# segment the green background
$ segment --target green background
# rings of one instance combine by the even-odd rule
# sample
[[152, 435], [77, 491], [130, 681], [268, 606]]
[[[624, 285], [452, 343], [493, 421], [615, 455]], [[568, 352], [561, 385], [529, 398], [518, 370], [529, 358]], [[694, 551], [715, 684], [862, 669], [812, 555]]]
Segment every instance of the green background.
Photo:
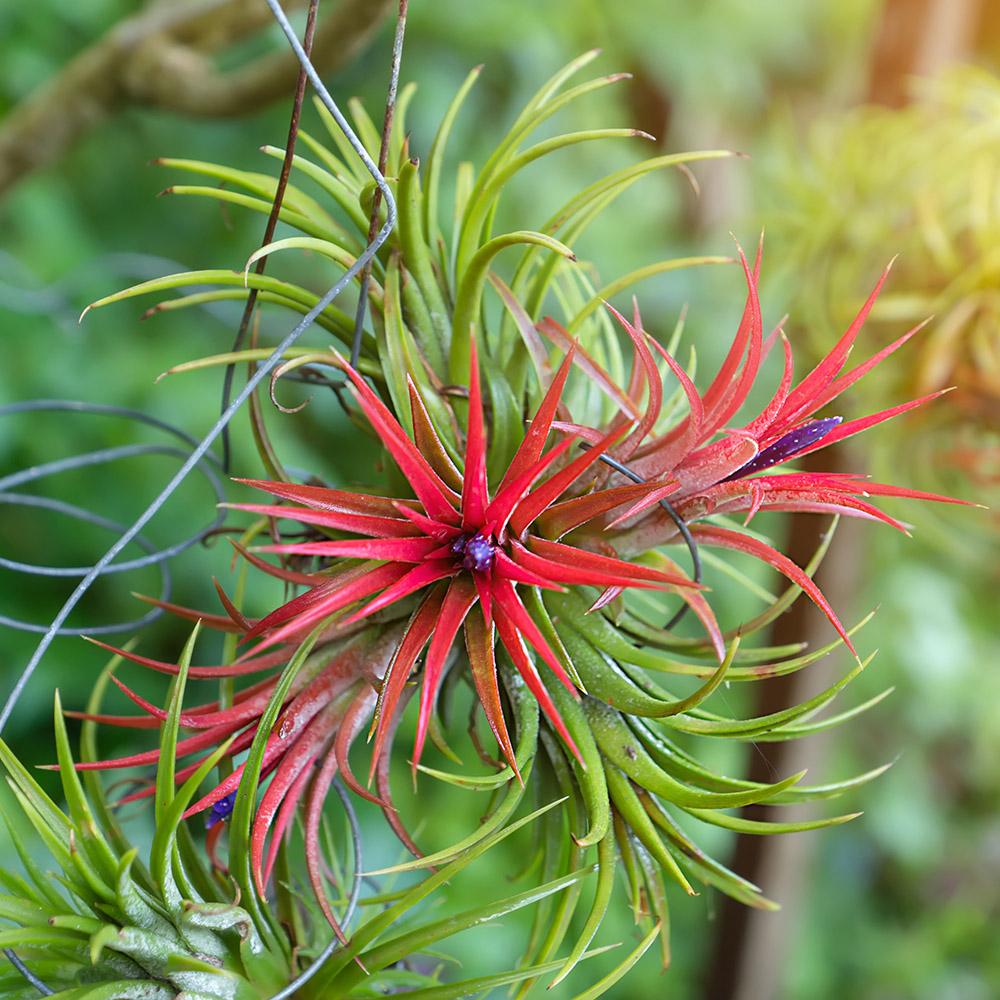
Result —
[[[1000, 995], [1000, 949], [996, 948], [1000, 862], [1000, 648], [996, 625], [996, 570], [987, 545], [979, 562], [960, 561], [920, 540], [920, 508], [909, 507], [913, 541], [864, 525], [862, 584], [842, 616], [851, 621], [878, 603], [881, 613], [863, 634], [863, 650], [881, 653], [847, 698], [860, 700], [894, 684], [895, 696], [833, 736], [816, 780], [840, 778], [899, 756], [889, 773], [844, 804], [866, 814], [854, 823], [815, 835], [794, 906], [786, 955], [758, 954], [753, 961], [783, 963], [781, 997], [936, 998], [983, 1000]], [[402, 77], [420, 84], [409, 116], [413, 150], [424, 153], [446, 103], [472, 65], [486, 66], [453, 135], [452, 152], [480, 163], [523, 102], [555, 69], [586, 48], [603, 47], [597, 71], [631, 70], [637, 78], [570, 109], [557, 123], [564, 129], [616, 124], [652, 128], [665, 149], [724, 146], [752, 156], [700, 166], [698, 199], [678, 176], [655, 176], [628, 193], [576, 249], [606, 279], [667, 255], [732, 252], [732, 234], [749, 246], [780, 196], [764, 166], [789, 155], [810, 120], [864, 99], [868, 55], [881, 5], [873, 1], [646, 0], [470, 3], [465, 0], [413, 0]], [[181, 268], [148, 260], [155, 255], [188, 267], [240, 267], [259, 242], [263, 220], [209, 203], [155, 197], [173, 178], [147, 161], [164, 154], [271, 170], [258, 146], [283, 142], [288, 106], [283, 102], [234, 121], [197, 121], [129, 108], [95, 128], [54, 166], [26, 179], [0, 201], [0, 403], [36, 397], [78, 398], [139, 408], [199, 434], [213, 421], [220, 400], [214, 372], [153, 382], [170, 364], [226, 349], [239, 318], [237, 305], [214, 315], [192, 310], [141, 322], [147, 302], [129, 302], [75, 322], [87, 302], [142, 277]], [[42, 0], [34, 4], [0, 4], [0, 117], [136, 4]], [[727, 344], [741, 311], [741, 278], [734, 268], [662, 275], [638, 289], [649, 329], [668, 331], [684, 303], [689, 305], [688, 333], [707, 369]], [[673, 966], [662, 976], [653, 951], [611, 996], [701, 997], [720, 902], [709, 891], [696, 899], [673, 898]], [[103, 659], [77, 639], [61, 639], [52, 647], [5, 734], [29, 762], [49, 758], [51, 690], [58, 685], [67, 704], [80, 706]], [[98, 417], [32, 416], [0, 419], [0, 474], [68, 454], [157, 435]], [[648, 151], [637, 142], [613, 148], [591, 144], [524, 173], [504, 199], [504, 216], [524, 229], [542, 222], [559, 201], [597, 176]], [[268, 416], [287, 461], [349, 483], [371, 458], [352, 443], [332, 400], [317, 397], [299, 417]], [[109, 469], [52, 478], [43, 489], [124, 521], [136, 515], [175, 466], [167, 458], [151, 457]], [[27, 511], [0, 507], [0, 551], [9, 558], [61, 565], [92, 562], [109, 540], [99, 531]], [[405, 810], [431, 846], [449, 843], [475, 822], [477, 806], [424, 778], [414, 798], [399, 781]], [[360, 58], [329, 81], [337, 98], [358, 94], [376, 115], [388, 76], [389, 25]], [[764, 275], [765, 322], [795, 311], [811, 280], [783, 255], [780, 231], [768, 244]], [[515, 960], [526, 928], [512, 919], [452, 943], [467, 970], [499, 968]], [[44, 623], [67, 594], [58, 583], [0, 572], [0, 612]], [[228, 553], [218, 545], [191, 551], [175, 562], [176, 600], [214, 609], [210, 577], [228, 574]], [[105, 621], [136, 616], [129, 590], [155, 591], [155, 572], [100, 581], [77, 620]], [[149, 532], [158, 542], [174, 541], [207, 519], [211, 496], [200, 481], [181, 490]], [[445, 905], [456, 908], [491, 892], [516, 864], [514, 853], [492, 856], [451, 892]], [[32, 651], [31, 636], [0, 630], [0, 678], [6, 691]], [[173, 622], [159, 622], [143, 642], [148, 655], [174, 655], [181, 633]], [[285, 257], [271, 267], [320, 288], [328, 276], [320, 264]], [[891, 241], [854, 263], [861, 277], [858, 300], [895, 249]], [[389, 863], [398, 855], [374, 814], [364, 814], [373, 858]], [[602, 931], [602, 942], [636, 940], [622, 897], [618, 918]], [[237, 420], [237, 470], [258, 475], [243, 420]], [[287, 330], [288, 316], [264, 312], [264, 332]], [[981, 531], [987, 515], [971, 510], [968, 523]], [[897, 458], [894, 474], [905, 485], [906, 464]]]

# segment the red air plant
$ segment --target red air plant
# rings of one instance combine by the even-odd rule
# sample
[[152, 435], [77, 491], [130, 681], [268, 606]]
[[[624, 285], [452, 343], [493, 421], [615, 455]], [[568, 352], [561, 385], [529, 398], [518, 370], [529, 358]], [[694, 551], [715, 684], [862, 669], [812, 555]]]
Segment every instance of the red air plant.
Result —
[[[321, 641], [346, 643], [333, 654], [326, 652], [298, 675], [267, 747], [262, 774], [272, 777], [254, 819], [253, 858], [255, 876], [262, 891], [269, 877], [279, 843], [309, 785], [314, 764], [321, 764], [307, 797], [307, 860], [325, 910], [318, 842], [321, 806], [338, 768], [354, 792], [375, 799], [351, 774], [348, 750], [374, 707], [372, 768], [389, 822], [411, 850], [418, 853], [393, 811], [388, 784], [388, 753], [408, 678], [426, 645], [414, 762], [419, 762], [448, 655], [461, 628], [475, 686], [487, 719], [514, 774], [521, 778], [502, 709], [495, 655], [495, 635], [553, 725], [575, 754], [577, 750], [534, 664], [529, 646], [575, 696], [574, 682], [518, 594], [518, 585], [561, 590], [567, 585], [655, 588], [677, 592], [708, 622], [721, 647], [719, 630], [696, 584], [679, 573], [664, 572], [546, 538], [532, 530], [543, 514], [565, 510], [564, 496], [628, 428], [619, 426], [575, 457], [567, 455], [577, 436], [571, 432], [546, 449], [574, 355], [570, 350], [503, 477], [493, 492], [487, 483], [484, 415], [475, 350], [470, 374], [464, 476], [450, 464], [412, 381], [409, 394], [418, 447], [358, 373], [345, 364], [357, 401], [418, 498], [417, 502], [294, 484], [246, 481], [303, 507], [238, 504], [239, 509], [365, 536], [359, 539], [264, 546], [267, 551], [352, 561], [333, 575], [303, 574], [265, 564], [247, 552], [254, 563], [290, 582], [310, 584], [310, 589], [254, 624], [242, 616], [219, 589], [230, 618], [170, 609], [261, 642], [232, 666], [190, 668], [192, 678], [234, 676], [275, 668], [318, 626], [352, 606], [357, 606], [324, 628]], [[234, 736], [230, 755], [249, 748], [278, 679], [275, 675], [239, 693], [230, 709], [212, 703], [183, 711], [181, 725], [201, 732], [177, 745], [178, 756], [203, 752]], [[587, 494], [587, 516], [573, 515], [576, 524], [644, 497], [668, 492], [662, 483], [606, 488]], [[243, 765], [188, 810], [191, 815], [208, 809], [210, 848], [230, 813]], [[88, 716], [106, 724], [153, 728], [166, 714], [114, 678], [117, 685], [147, 716]], [[420, 601], [404, 625], [365, 629], [366, 619], [416, 594]], [[79, 767], [102, 770], [156, 763], [157, 750]], [[131, 662], [176, 675], [177, 666], [116, 649]], [[192, 775], [202, 760], [178, 771], [178, 782]], [[148, 788], [128, 797], [130, 801], [152, 794]]]
[[[626, 402], [643, 417], [627, 439], [610, 452], [620, 462], [627, 462], [635, 477], [652, 482], [671, 481], [670, 504], [700, 544], [739, 551], [765, 561], [799, 586], [824, 612], [853, 653], [854, 648], [841, 622], [813, 581], [782, 553], [751, 535], [703, 521], [713, 515], [745, 513], [745, 525], [761, 510], [831, 513], [882, 521], [906, 533], [905, 526], [866, 500], [870, 496], [891, 496], [954, 503], [964, 502], [939, 495], [871, 482], [861, 475], [820, 472], [757, 474], [845, 439], [938, 397], [939, 391], [859, 419], [844, 421], [839, 417], [815, 418], [816, 414], [922, 329], [922, 323], [852, 370], [842, 372], [855, 341], [889, 273], [891, 263], [846, 332], [828, 355], [794, 388], [792, 349], [779, 327], [765, 340], [757, 291], [760, 251], [752, 273], [741, 251], [740, 257], [748, 282], [748, 297], [737, 335], [717, 375], [702, 395], [681, 367], [657, 341], [643, 331], [637, 308], [632, 323], [612, 309], [634, 344], [635, 360]], [[586, 525], [576, 532], [580, 545], [597, 532], [622, 555], [638, 555], [678, 540], [678, 528], [673, 518], [655, 507], [655, 497], [647, 497], [624, 512]], [[784, 370], [775, 394], [759, 414], [742, 427], [728, 426], [747, 398], [758, 377], [761, 364], [780, 336], [784, 352]], [[654, 433], [663, 397], [657, 354], [680, 383], [690, 409], [686, 419], [662, 433]], [[541, 328], [555, 343], [566, 343], [568, 334], [548, 319]], [[560, 532], [576, 525], [551, 515], [546, 527]], [[573, 425], [559, 424], [593, 442], [599, 433]], [[607, 377], [592, 360], [587, 363], [604, 381]]]
[[[473, 348], [463, 473], [450, 463], [412, 380], [409, 389], [416, 444], [356, 371], [345, 365], [357, 402], [417, 496], [417, 503], [316, 487], [257, 481], [247, 482], [307, 508], [250, 504], [235, 505], [243, 510], [365, 536], [359, 539], [271, 545], [263, 549], [281, 554], [367, 561], [333, 579], [318, 576], [314, 587], [254, 624], [245, 638], [261, 637], [254, 654], [281, 643], [297, 640], [331, 615], [369, 598], [338, 623], [347, 628], [417, 593], [420, 600], [403, 633], [381, 686], [373, 724], [377, 760], [408, 677], [426, 645], [413, 764], [420, 759], [449, 651], [462, 628], [473, 679], [484, 713], [513, 772], [519, 773], [501, 705], [495, 658], [495, 634], [550, 721], [575, 754], [576, 749], [533, 662], [529, 646], [571, 692], [577, 693], [572, 678], [517, 592], [520, 585], [559, 590], [570, 584], [618, 590], [631, 587], [675, 590], [702, 610], [698, 585], [677, 572], [664, 572], [547, 538], [535, 527], [564, 507], [565, 497], [629, 427], [616, 426], [575, 457], [568, 454], [577, 437], [572, 430], [546, 450], [574, 353], [571, 348], [504, 475], [492, 492], [487, 481], [485, 427], [477, 357]], [[588, 494], [585, 522], [626, 502], [665, 494], [664, 483], [605, 488]]]
[[[522, 591], [594, 588], [594, 614], [629, 587], [675, 592], [699, 618], [720, 661], [725, 658], [723, 635], [702, 590], [658, 549], [679, 539], [678, 525], [658, 506], [666, 497], [700, 544], [734, 549], [766, 561], [799, 585], [824, 612], [852, 651], [849, 635], [813, 581], [788, 558], [751, 535], [704, 520], [713, 515], [766, 510], [831, 512], [901, 524], [864, 499], [875, 494], [944, 501], [949, 498], [872, 483], [851, 474], [770, 472], [788, 460], [853, 435], [933, 398], [934, 394], [852, 422], [815, 414], [912, 336], [915, 329], [849, 372], [840, 373], [886, 275], [831, 353], [793, 389], [792, 350], [782, 336], [786, 364], [776, 393], [760, 414], [738, 429], [729, 426], [757, 379], [762, 361], [781, 334], [763, 338], [757, 287], [760, 256], [752, 270], [740, 254], [749, 288], [745, 310], [732, 347], [707, 392], [700, 394], [679, 364], [643, 330], [637, 311], [631, 323], [615, 312], [635, 351], [629, 384], [624, 392], [557, 324], [547, 319], [539, 326], [566, 354], [499, 483], [488, 483], [486, 431], [478, 362], [473, 342], [462, 469], [453, 464], [413, 381], [408, 382], [413, 438], [357, 372], [341, 361], [355, 399], [415, 496], [403, 499], [286, 483], [244, 480], [296, 505], [236, 504], [237, 509], [357, 537], [269, 545], [265, 549], [282, 555], [319, 557], [330, 565], [311, 574], [271, 565], [247, 552], [254, 565], [308, 589], [255, 623], [243, 617], [221, 592], [229, 617], [183, 613], [258, 642], [233, 665], [190, 669], [191, 677], [233, 676], [271, 669], [269, 678], [240, 692], [230, 708], [212, 704], [184, 710], [180, 725], [199, 732], [178, 745], [179, 755], [200, 754], [232, 737], [231, 755], [250, 747], [279, 680], [274, 672], [311, 633], [321, 633], [315, 650], [290, 688], [267, 742], [261, 775], [271, 779], [253, 821], [253, 867], [258, 886], [266, 885], [279, 843], [300, 801], [306, 800], [307, 860], [325, 909], [318, 839], [322, 803], [338, 770], [356, 793], [375, 799], [351, 773], [348, 751], [370, 717], [374, 744], [371, 766], [386, 816], [415, 852], [392, 807], [387, 774], [392, 735], [408, 696], [407, 682], [425, 648], [413, 766], [421, 756], [449, 658], [460, 630], [483, 712], [513, 773], [520, 779], [498, 685], [496, 638], [568, 748], [577, 752], [530, 651], [576, 696], [573, 668], [564, 649], [546, 635], [537, 609]], [[564, 388], [575, 365], [609, 391], [623, 412], [601, 430], [573, 423], [563, 404]], [[240, 767], [189, 810], [208, 813], [212, 838], [218, 835], [243, 771]], [[673, 427], [659, 427], [663, 388], [659, 359], [679, 382], [690, 412]], [[166, 714], [116, 681], [147, 717], [99, 716], [111, 724], [154, 727]], [[153, 752], [80, 766], [100, 769], [155, 763]], [[119, 650], [131, 661], [173, 674], [178, 667]], [[640, 482], [623, 482], [613, 463], [626, 466]], [[178, 781], [193, 773], [199, 761], [177, 773]], [[643, 554], [655, 566], [626, 561]]]

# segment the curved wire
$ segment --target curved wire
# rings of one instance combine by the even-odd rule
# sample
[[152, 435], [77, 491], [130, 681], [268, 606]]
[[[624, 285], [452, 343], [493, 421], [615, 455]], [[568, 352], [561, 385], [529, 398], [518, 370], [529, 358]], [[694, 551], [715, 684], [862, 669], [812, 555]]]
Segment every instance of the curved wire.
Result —
[[[12, 487], [20, 487], [63, 472], [149, 454], [166, 455], [184, 460], [198, 441], [182, 430], [164, 421], [132, 409], [87, 401], [36, 399], [0, 406], [0, 417], [29, 413], [48, 412], [109, 416], [147, 425], [172, 436], [190, 447], [183, 449], [173, 445], [137, 444], [113, 447], [71, 456], [28, 468], [0, 478], [0, 504], [47, 510], [120, 535], [126, 531], [126, 525], [75, 504], [29, 493], [11, 492]], [[140, 533], [132, 540], [145, 552], [143, 556], [107, 565], [101, 575], [117, 574], [156, 565], [161, 575], [161, 600], [168, 600], [172, 588], [168, 560], [213, 534], [223, 524], [225, 512], [220, 508], [214, 519], [207, 525], [166, 547], [160, 548]], [[0, 568], [16, 573], [53, 578], [82, 578], [92, 571], [92, 566], [53, 566], [29, 563], [0, 556]], [[108, 634], [141, 628], [160, 617], [162, 610], [156, 607], [139, 618], [117, 623], [58, 628], [55, 635]], [[222, 483], [213, 468], [214, 456], [208, 456], [197, 467], [211, 486], [217, 505], [226, 498]], [[0, 614], [0, 625], [42, 635], [48, 631], [46, 626]]]
[[[0, 491], [57, 473], [93, 465], [104, 464], [123, 458], [154, 454], [183, 458], [190, 453], [171, 446], [147, 444], [138, 444], [106, 449], [74, 456], [33, 467], [0, 480]], [[119, 573], [140, 568], [169, 559], [194, 545], [206, 535], [220, 527], [226, 515], [221, 510], [208, 526], [178, 542], [161, 549], [147, 548], [147, 556], [129, 561], [113, 563], [106, 568], [103, 575]], [[0, 556], [0, 566], [14, 571], [54, 577], [82, 577], [92, 567], [54, 567], [23, 563]], [[222, 483], [210, 468], [206, 466], [201, 469], [211, 484], [217, 505], [224, 501], [225, 495]], [[27, 494], [5, 493], [2, 495], [12, 503], [22, 501], [24, 506], [45, 506], [30, 501], [47, 499]], [[62, 512], [78, 517], [68, 509]], [[124, 531], [126, 526], [121, 526], [113, 530]], [[79, 511], [73, 504], [66, 507]]]
[[[353, 264], [273, 350], [268, 359], [259, 366], [205, 436], [199, 441], [181, 467], [130, 528], [124, 531], [102, 558], [90, 568], [48, 627], [0, 712], [1, 733], [38, 665], [69, 615], [90, 587], [129, 543], [136, 539], [143, 528], [207, 454], [211, 446], [262, 381], [278, 366], [285, 351], [292, 346], [326, 308], [369, 263], [395, 227], [396, 217], [395, 200], [383, 174], [372, 160], [320, 78], [277, 0], [266, 0], [271, 12], [296, 55], [321, 101], [333, 117], [377, 185], [386, 206], [386, 220]], [[335, 937], [300, 976], [271, 999], [282, 1000], [293, 996], [300, 986], [316, 975], [340, 944]], [[53, 992], [28, 970], [14, 952], [7, 950], [5, 954], [19, 972], [44, 996]], [[394, 93], [398, 80], [404, 19], [397, 22], [397, 38], [394, 46], [390, 85]], [[343, 790], [336, 786], [350, 818], [356, 860], [360, 858], [360, 831], [353, 808]], [[360, 891], [362, 866], [359, 859], [347, 912], [353, 917]]]
[[[113, 532], [121, 532], [126, 529], [123, 524], [69, 503], [45, 497], [5, 493], [0, 493], [0, 504], [39, 508], [59, 513]], [[59, 630], [59, 636], [102, 635], [135, 630], [153, 622], [163, 614], [162, 608], [154, 608], [141, 617], [126, 622], [82, 627], [66, 627]], [[168, 560], [157, 551], [153, 543], [140, 534], [133, 540], [149, 554], [142, 559], [131, 561], [133, 567], [137, 564], [158, 566], [161, 576], [160, 601], [169, 601], [172, 590], [172, 580]], [[0, 566], [27, 574], [49, 576], [83, 576], [89, 567], [77, 568], [50, 567], [19, 563], [0, 557]], [[0, 614], [0, 625], [16, 630], [44, 634], [48, 627]], [[119, 569], [128, 564], [116, 564], [109, 572]]]
[[[346, 927], [354, 917], [358, 904], [363, 879], [362, 846], [360, 827], [354, 806], [346, 790], [339, 779], [334, 779], [333, 786], [341, 799], [351, 829], [354, 870], [352, 888], [341, 926]], [[269, 1000], [287, 1000], [295, 995], [298, 989], [315, 976], [326, 962], [338, 949], [340, 942], [335, 934], [310, 965], [302, 973], [278, 993], [273, 995]]]
[[29, 969], [19, 957], [12, 949], [7, 948], [2, 950], [5, 956], [26, 981], [36, 989], [42, 996], [54, 995], [55, 991], [49, 987]]
[[181, 467], [145, 510], [83, 578], [63, 605], [42, 637], [0, 711], [0, 733], [6, 725], [22, 693], [66, 619], [95, 581], [156, 514], [206, 455], [214, 442], [259, 385], [280, 362], [285, 353], [354, 279], [389, 236], [396, 223], [396, 205], [391, 189], [324, 85], [276, 0], [266, 0], [270, 9], [304, 68], [318, 95], [381, 190], [386, 206], [386, 220], [373, 241], [362, 252], [339, 280], [333, 285], [274, 349], [268, 359], [258, 367], [232, 402], [198, 443]]
[[[665, 499], [661, 499], [657, 502], [673, 521], [686, 544], [692, 560], [692, 578], [695, 583], [701, 583], [703, 569], [698, 546], [687, 524], [674, 507]], [[606, 454], [602, 454], [598, 459], [636, 484], [644, 484], [646, 480], [627, 466]], [[685, 603], [663, 626], [663, 630], [670, 630], [681, 621], [689, 610], [689, 605]]]

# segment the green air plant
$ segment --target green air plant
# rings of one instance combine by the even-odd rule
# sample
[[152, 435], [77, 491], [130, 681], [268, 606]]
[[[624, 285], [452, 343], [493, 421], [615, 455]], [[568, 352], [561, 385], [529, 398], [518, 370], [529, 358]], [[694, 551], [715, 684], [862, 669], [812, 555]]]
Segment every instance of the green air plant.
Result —
[[[727, 258], [666, 260], [595, 289], [570, 248], [593, 218], [634, 182], [658, 169], [726, 156], [722, 150], [665, 156], [621, 169], [575, 195], [538, 229], [494, 233], [503, 187], [527, 164], [580, 142], [632, 137], [630, 129], [594, 129], [525, 143], [552, 114], [620, 76], [566, 86], [591, 55], [563, 69], [535, 95], [481, 169], [459, 166], [452, 220], [443, 226], [439, 194], [448, 134], [475, 72], [450, 106], [422, 167], [410, 154], [404, 111], [413, 91], [402, 93], [386, 171], [399, 206], [398, 228], [378, 256], [367, 291], [370, 320], [354, 365], [341, 354], [352, 342], [354, 319], [333, 305], [318, 320], [336, 342], [291, 350], [272, 381], [304, 369], [346, 387], [343, 402], [382, 460], [361, 486], [291, 479], [257, 419], [256, 437], [269, 479], [244, 481], [273, 500], [232, 505], [251, 518], [238, 547], [243, 572], [275, 576], [297, 592], [259, 618], [220, 586], [221, 614], [170, 605], [170, 610], [227, 635], [221, 663], [191, 666], [194, 639], [176, 664], [115, 649], [130, 664], [174, 677], [165, 708], [110, 677], [140, 713], [110, 714], [94, 703], [82, 715], [89, 741], [95, 724], [161, 731], [160, 746], [112, 759], [88, 750], [73, 768], [61, 735], [59, 767], [72, 813], [68, 820], [46, 800], [41, 820], [91, 830], [73, 770], [87, 776], [89, 797], [106, 809], [97, 772], [157, 765], [157, 776], [120, 801], [154, 800], [157, 829], [149, 881], [130, 868], [149, 905], [175, 929], [202, 905], [234, 907], [218, 872], [225, 868], [238, 890], [241, 928], [260, 941], [259, 959], [278, 980], [316, 952], [328, 924], [344, 943], [300, 995], [374, 995], [399, 961], [433, 948], [447, 934], [521, 906], [536, 905], [535, 922], [518, 971], [489, 981], [431, 987], [401, 975], [398, 989], [416, 996], [461, 997], [508, 981], [561, 983], [589, 953], [621, 876], [644, 935], [636, 948], [582, 997], [598, 997], [659, 937], [668, 962], [668, 884], [692, 895], [705, 885], [754, 906], [773, 907], [760, 890], [707, 854], [690, 832], [703, 825], [764, 835], [843, 823], [851, 814], [788, 822], [743, 819], [729, 810], [751, 803], [786, 804], [830, 799], [871, 779], [883, 769], [829, 784], [803, 786], [801, 773], [762, 784], [728, 776], [704, 761], [720, 741], [787, 740], [829, 728], [881, 700], [814, 719], [865, 667], [845, 626], [811, 579], [833, 531], [807, 567], [798, 567], [747, 524], [759, 514], [803, 511], [901, 524], [872, 503], [879, 496], [948, 499], [843, 474], [791, 471], [787, 463], [929, 401], [930, 396], [852, 420], [819, 414], [892, 351], [844, 369], [886, 275], [819, 365], [795, 382], [791, 347], [779, 329], [765, 337], [757, 291], [761, 262], [738, 255], [747, 287], [744, 312], [728, 354], [704, 391], [675, 357], [683, 325], [663, 344], [604, 301], [651, 274]], [[146, 282], [93, 305], [185, 286], [217, 286], [159, 304], [159, 311], [244, 296], [255, 286], [262, 301], [305, 313], [319, 298], [304, 288], [250, 271], [260, 254], [307, 249], [349, 267], [365, 243], [374, 189], [331, 127], [335, 152], [304, 132], [294, 174], [317, 185], [323, 203], [290, 185], [281, 218], [302, 233], [265, 246], [239, 271], [203, 270]], [[342, 926], [327, 794], [338, 775], [356, 795], [374, 802], [414, 858], [375, 875], [435, 870], [412, 890], [383, 897], [391, 908], [358, 926]], [[393, 798], [390, 764], [396, 730], [411, 698], [417, 703], [413, 771], [482, 797], [485, 819], [458, 842], [427, 854]], [[399, 915], [530, 818], [534, 836], [521, 895], [390, 937]], [[802, 669], [842, 644], [857, 660], [835, 683], [799, 706], [754, 719], [706, 707], [722, 683], [760, 680]], [[728, 562], [732, 552], [776, 568], [790, 584], [753, 620], [724, 628], [705, 583], [674, 559], [678, 545], [760, 593], [759, 585]], [[74, 943], [110, 940], [131, 919], [113, 899], [124, 844], [98, 839], [88, 844]], [[753, 647], [750, 638], [804, 593], [827, 614], [837, 637], [823, 649]], [[174, 159], [163, 163], [225, 184], [171, 189], [268, 211], [276, 182], [259, 174]], [[206, 970], [200, 942], [181, 937], [160, 966], [142, 949], [130, 956], [159, 992], [64, 994], [70, 996], [211, 996], [163, 976], [175, 968]], [[232, 996], [268, 995], [224, 931], [213, 930]], [[449, 744], [451, 708], [471, 688], [475, 715], [468, 734], [482, 766], [467, 770]], [[6, 940], [51, 969], [59, 943], [35, 937], [16, 905]], [[783, 352], [784, 371], [763, 410], [740, 416], [769, 351]], [[173, 372], [259, 361], [270, 352], [257, 346], [178, 365]], [[355, 774], [351, 751], [365, 732], [372, 742], [367, 781]], [[218, 698], [182, 704], [186, 682], [218, 682]], [[355, 104], [356, 130], [376, 156], [378, 131]], [[427, 739], [460, 770], [426, 764]], [[492, 268], [504, 250], [514, 256], [506, 282]], [[190, 819], [208, 827], [204, 857]], [[15, 784], [35, 788], [8, 755]], [[675, 628], [686, 610], [699, 631]]]
[[[973, 482], [982, 500], [995, 509], [1000, 493], [1000, 305], [996, 289], [1000, 280], [998, 187], [1000, 178], [996, 120], [1000, 109], [1000, 80], [985, 70], [963, 67], [917, 84], [913, 102], [901, 108], [865, 107], [819, 119], [804, 140], [790, 140], [761, 185], [769, 235], [797, 270], [807, 269], [812, 280], [795, 284], [791, 300], [794, 316], [809, 332], [808, 343], [815, 357], [824, 353], [826, 338], [847, 318], [850, 300], [864, 291], [867, 259], [889, 244], [900, 253], [892, 287], [871, 313], [874, 333], [887, 342], [918, 321], [934, 317], [894, 369], [859, 393], [858, 405], [878, 406], [895, 394], [920, 394], [955, 387], [950, 404], [913, 414], [871, 446], [872, 468], [890, 477], [903, 454], [908, 472], [933, 489], [961, 490]], [[973, 532], [941, 510], [921, 524], [923, 532], [948, 551], [980, 560], [984, 545], [994, 544], [995, 531]]]

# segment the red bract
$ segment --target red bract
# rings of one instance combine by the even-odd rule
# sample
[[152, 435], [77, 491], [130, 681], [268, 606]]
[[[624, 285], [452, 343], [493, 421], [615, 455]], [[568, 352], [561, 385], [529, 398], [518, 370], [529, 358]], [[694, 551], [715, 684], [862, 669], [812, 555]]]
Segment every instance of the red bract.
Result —
[[[374, 760], [378, 759], [404, 686], [425, 647], [414, 762], [420, 759], [449, 653], [462, 629], [472, 677], [487, 719], [510, 766], [518, 771], [501, 704], [495, 659], [497, 637], [552, 724], [573, 751], [577, 751], [535, 666], [532, 651], [573, 694], [576, 690], [566, 668], [521, 599], [519, 586], [561, 589], [567, 585], [678, 590], [692, 600], [698, 588], [688, 579], [543, 537], [534, 526], [589, 473], [611, 445], [629, 430], [627, 423], [615, 427], [574, 456], [575, 433], [546, 448], [573, 359], [570, 351], [500, 481], [491, 490], [486, 471], [486, 436], [478, 363], [474, 349], [469, 384], [467, 432], [460, 480], [446, 467], [446, 450], [434, 430], [414, 385], [410, 383], [411, 412], [420, 448], [356, 371], [345, 365], [355, 399], [416, 495], [416, 502], [292, 484], [252, 481], [248, 483], [306, 508], [255, 504], [238, 504], [239, 509], [354, 534], [359, 538], [269, 545], [264, 550], [287, 555], [364, 560], [357, 568], [332, 579], [317, 575], [314, 587], [257, 622], [245, 637], [260, 639], [252, 652], [255, 656], [274, 646], [298, 640], [319, 623], [339, 613], [341, 626], [350, 626], [417, 594], [418, 600], [381, 684], [373, 725], [375, 740]], [[663, 482], [652, 485], [608, 488], [587, 494], [579, 525], [626, 502], [664, 493]]]
[[[761, 510], [832, 513], [879, 520], [905, 531], [905, 527], [865, 499], [874, 496], [892, 496], [956, 503], [964, 502], [933, 494], [870, 482], [860, 475], [819, 472], [757, 474], [845, 439], [938, 397], [940, 391], [857, 420], [814, 416], [920, 330], [922, 323], [852, 370], [843, 370], [855, 341], [890, 271], [888, 266], [851, 325], [828, 355], [793, 388], [793, 359], [790, 345], [779, 329], [764, 339], [757, 287], [760, 251], [752, 271], [741, 251], [740, 256], [748, 286], [747, 302], [735, 339], [717, 375], [704, 393], [699, 393], [679, 364], [643, 329], [637, 308], [632, 323], [611, 309], [632, 341], [636, 359], [628, 392], [630, 411], [645, 409], [644, 422], [610, 453], [646, 480], [676, 483], [669, 502], [688, 524], [719, 514], [746, 513], [746, 523]], [[712, 524], [692, 524], [692, 533], [699, 543], [743, 552], [765, 561], [796, 583], [823, 611], [852, 651], [853, 646], [841, 622], [812, 580], [784, 555], [750, 535]], [[675, 522], [656, 508], [651, 495], [618, 516], [583, 530], [583, 534], [601, 529], [622, 555], [636, 554], [679, 539]], [[762, 411], [742, 427], [729, 427], [757, 380], [761, 363], [780, 336], [784, 354], [784, 370], [776, 391]], [[679, 381], [688, 403], [688, 417], [664, 432], [654, 433], [663, 395], [656, 355]], [[548, 513], [544, 526], [565, 531], [569, 526], [558, 506]], [[555, 342], [566, 342], [566, 333], [548, 319], [541, 327]], [[593, 440], [596, 434], [576, 428]]]

